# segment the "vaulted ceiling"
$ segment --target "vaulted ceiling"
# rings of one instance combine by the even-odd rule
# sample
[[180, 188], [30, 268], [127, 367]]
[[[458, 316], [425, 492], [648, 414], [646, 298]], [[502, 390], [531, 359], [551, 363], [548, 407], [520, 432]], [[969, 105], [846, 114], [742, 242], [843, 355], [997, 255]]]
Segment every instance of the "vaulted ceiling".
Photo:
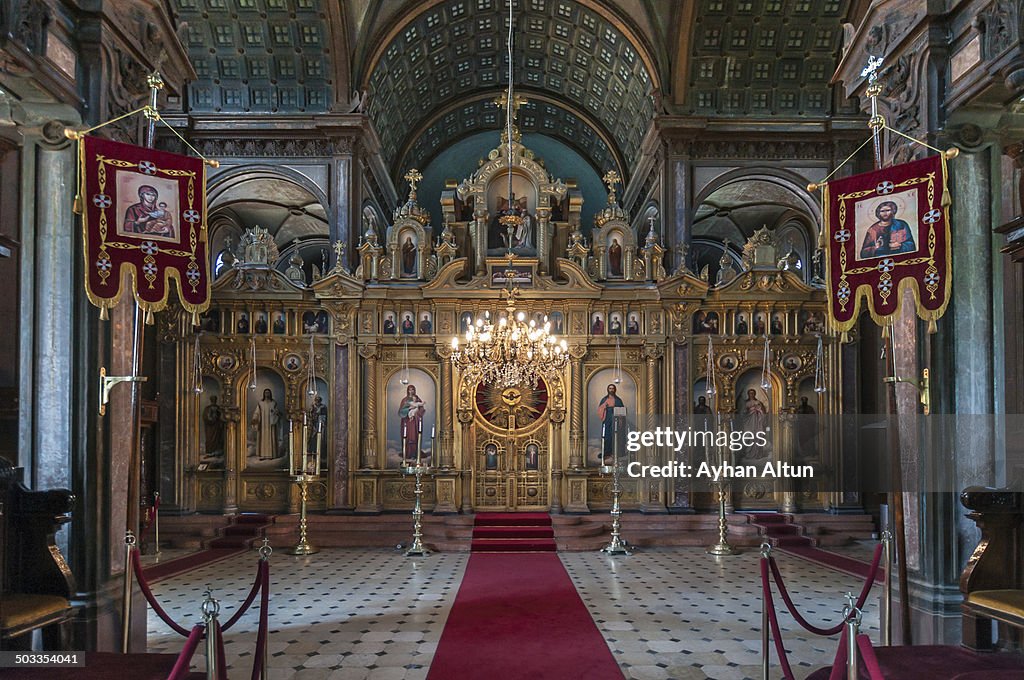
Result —
[[[840, 54], [844, 22], [859, 22], [868, 0], [514, 0], [514, 75], [516, 89], [531, 101], [519, 111], [520, 129], [553, 137], [578, 150], [598, 172], [614, 167], [628, 179], [652, 119], [658, 112], [705, 118], [738, 117], [769, 120], [817, 120], [851, 110], [829, 84]], [[490, 101], [507, 88], [506, 38], [509, 0], [170, 0], [179, 19], [185, 23], [184, 38], [199, 79], [188, 88], [187, 108], [196, 112], [255, 113], [365, 110], [381, 141], [384, 160], [396, 181], [409, 166], [423, 167], [439, 152], [470, 133], [503, 127], [503, 115]]]

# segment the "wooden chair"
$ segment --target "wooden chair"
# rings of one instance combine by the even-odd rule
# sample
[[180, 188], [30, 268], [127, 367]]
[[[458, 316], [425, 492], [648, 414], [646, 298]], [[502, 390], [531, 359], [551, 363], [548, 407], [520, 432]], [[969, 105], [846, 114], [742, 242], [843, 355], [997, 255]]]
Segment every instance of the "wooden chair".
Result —
[[1019, 649], [1024, 628], [1024, 579], [1022, 541], [1022, 520], [1024, 516], [1024, 494], [1001, 489], [970, 487], [961, 493], [961, 502], [970, 512], [967, 516], [975, 521], [981, 532], [981, 539], [960, 577], [960, 588], [965, 598], [962, 605], [963, 629], [962, 645], [973, 650], [993, 650], [993, 620], [999, 623], [999, 647]]
[[0, 457], [0, 649], [30, 649], [32, 631], [42, 628], [44, 648], [48, 650], [67, 649], [68, 623], [76, 610], [68, 602], [75, 585], [73, 576], [53, 538], [57, 530], [69, 520], [74, 497], [68, 490], [31, 491], [21, 483], [21, 469], [14, 468], [4, 459]]

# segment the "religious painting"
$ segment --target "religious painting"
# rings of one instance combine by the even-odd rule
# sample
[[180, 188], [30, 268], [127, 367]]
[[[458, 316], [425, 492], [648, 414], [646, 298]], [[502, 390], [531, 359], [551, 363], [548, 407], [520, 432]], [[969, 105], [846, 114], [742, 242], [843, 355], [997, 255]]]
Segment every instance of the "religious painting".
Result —
[[626, 335], [639, 335], [641, 332], [641, 321], [639, 312], [628, 312], [626, 327]]
[[537, 442], [529, 441], [524, 448], [524, 464], [523, 469], [530, 471], [537, 471], [539, 468], [540, 448]]
[[250, 320], [247, 312], [241, 311], [236, 316], [235, 329], [238, 334], [248, 334], [250, 331]]
[[473, 326], [473, 316], [471, 312], [464, 312], [460, 317], [460, 334], [465, 335], [469, 329]]
[[726, 353], [719, 357], [718, 362], [719, 367], [724, 371], [733, 371], [739, 364], [739, 360], [737, 355], [733, 353]]
[[302, 358], [297, 353], [289, 353], [283, 358], [282, 365], [286, 371], [293, 372], [302, 368], [303, 362]]
[[383, 334], [394, 335], [397, 331], [396, 313], [392, 311], [387, 311], [383, 313], [382, 332]]
[[224, 372], [231, 371], [235, 367], [236, 361], [233, 355], [221, 355], [217, 357], [216, 362], [217, 366]]
[[864, 260], [916, 252], [920, 244], [916, 243], [914, 235], [916, 229], [910, 225], [918, 225], [918, 188], [913, 188], [908, 190], [886, 194], [856, 202], [854, 210], [856, 244], [858, 244], [856, 260]]
[[497, 444], [493, 442], [487, 442], [483, 449], [484, 466], [486, 471], [494, 471], [498, 470], [499, 460], [499, 450]]
[[785, 333], [785, 321], [783, 313], [777, 312], [771, 313], [770, 330], [772, 335], [781, 335]]
[[624, 267], [625, 255], [623, 247], [625, 240], [622, 230], [612, 230], [607, 237], [607, 245], [608, 277], [612, 279], [620, 278], [624, 278]]
[[693, 334], [718, 334], [719, 330], [719, 316], [717, 312], [713, 311], [706, 312], [701, 309], [694, 314], [693, 321]]
[[[635, 380], [628, 373], [612, 368], [605, 368], [594, 373], [587, 385], [585, 411], [586, 415], [587, 451], [586, 460], [588, 466], [612, 465], [616, 452], [621, 457], [626, 456], [625, 444], [626, 430], [636, 422], [637, 389]], [[616, 422], [615, 415], [626, 417]]]
[[208, 310], [200, 315], [200, 329], [205, 332], [212, 333], [220, 333], [221, 327], [221, 315], [219, 310]]
[[[504, 255], [510, 248], [516, 255], [531, 256], [536, 255], [536, 226], [534, 214], [536, 190], [532, 182], [527, 177], [512, 173], [512, 199], [508, 197], [509, 179], [508, 173], [503, 175], [489, 185], [488, 190], [487, 206], [491, 217], [488, 233], [488, 255]], [[523, 220], [510, 230], [499, 222], [502, 213], [507, 212], [510, 208], [518, 210]]]
[[521, 287], [532, 287], [534, 283], [534, 267], [531, 265], [521, 265], [517, 264], [509, 266], [507, 263], [501, 264], [492, 263], [490, 266], [490, 279], [492, 287], [502, 287], [508, 285], [510, 277], [512, 283]]
[[418, 278], [418, 240], [416, 232], [412, 229], [403, 229], [398, 236], [399, 260], [399, 266], [400, 278], [414, 279]]
[[220, 402], [221, 396], [220, 384], [215, 379], [204, 376], [202, 380], [203, 390], [200, 401], [201, 425], [199, 434], [200, 446], [199, 464], [207, 465], [207, 469], [223, 469], [225, 457], [225, 437], [226, 421], [223, 406]]
[[594, 312], [591, 317], [591, 335], [605, 335], [605, 320], [603, 312]]
[[[316, 474], [315, 465], [312, 461], [319, 449], [321, 456], [321, 466], [325, 465], [328, 457], [329, 415], [329, 391], [327, 383], [322, 378], [316, 378], [314, 394], [305, 393], [304, 421], [306, 433], [305, 450], [309, 455], [310, 465], [306, 470], [307, 474]], [[308, 390], [308, 384], [303, 387]]]
[[817, 410], [819, 394], [814, 390], [814, 378], [807, 378], [800, 383], [798, 391], [799, 403], [795, 409], [796, 419], [796, 458], [800, 461], [805, 461], [820, 459], [820, 425]]
[[256, 390], [246, 390], [245, 425], [244, 429], [246, 440], [246, 469], [275, 470], [287, 467], [288, 426], [285, 399], [286, 390], [282, 378], [275, 372], [261, 368], [256, 371]]
[[802, 360], [800, 356], [796, 354], [788, 354], [783, 357], [781, 362], [784, 369], [791, 371], [799, 370], [802, 365]]
[[772, 440], [770, 432], [770, 418], [771, 408], [770, 391], [766, 391], [761, 384], [761, 368], [745, 372], [736, 382], [735, 392], [736, 396], [734, 430], [755, 433], [764, 433], [768, 443], [761, 445], [756, 441], [743, 450], [734, 454], [734, 461], [738, 464], [762, 464], [770, 458], [772, 451]]
[[549, 319], [551, 323], [551, 333], [558, 335], [562, 335], [564, 326], [564, 317], [563, 313], [559, 311], [556, 311], [549, 314]]
[[328, 317], [326, 311], [321, 310], [317, 312], [308, 311], [303, 314], [303, 332], [306, 334], [324, 334], [328, 333]]
[[530, 319], [533, 323], [535, 327], [539, 328], [543, 328], [545, 323], [547, 322], [547, 317], [541, 312], [535, 312], [531, 315]]
[[416, 330], [416, 325], [414, 319], [414, 313], [410, 310], [406, 310], [401, 313], [400, 329], [402, 334], [407, 335], [415, 334]]
[[517, 385], [502, 388], [492, 384], [478, 383], [475, 393], [476, 407], [481, 417], [494, 427], [503, 430], [528, 428], [535, 424], [545, 413], [548, 401], [548, 387], [542, 378], [535, 387], [531, 385]]
[[608, 332], [611, 335], [621, 335], [623, 331], [622, 315], [618, 312], [613, 312], [609, 315]]
[[272, 313], [271, 320], [271, 327], [273, 335], [285, 335], [287, 332], [287, 322], [285, 313], [281, 311], [276, 311]]
[[116, 170], [117, 203], [116, 209], [117, 221], [117, 235], [122, 236], [144, 237], [157, 241], [179, 241], [179, 189], [177, 181], [131, 171]]
[[268, 317], [267, 312], [261, 311], [256, 313], [254, 325], [254, 332], [258, 334], [266, 334], [269, 329]]
[[429, 312], [422, 312], [420, 316], [418, 332], [424, 335], [429, 335], [433, 334], [433, 329], [432, 314]]
[[824, 329], [823, 316], [822, 312], [804, 310], [799, 313], [800, 329], [801, 334], [813, 334], [822, 333]]
[[433, 446], [437, 411], [435, 379], [421, 369], [409, 368], [395, 371], [387, 381], [385, 406], [386, 414], [386, 466], [391, 469], [399, 468], [405, 463], [415, 463], [418, 455], [424, 463], [429, 463]]
[[740, 312], [735, 315], [735, 322], [734, 331], [735, 335], [749, 335], [749, 324], [746, 312]]
[[767, 327], [765, 314], [762, 312], [757, 312], [754, 317], [753, 327], [754, 335], [759, 337], [767, 334]]

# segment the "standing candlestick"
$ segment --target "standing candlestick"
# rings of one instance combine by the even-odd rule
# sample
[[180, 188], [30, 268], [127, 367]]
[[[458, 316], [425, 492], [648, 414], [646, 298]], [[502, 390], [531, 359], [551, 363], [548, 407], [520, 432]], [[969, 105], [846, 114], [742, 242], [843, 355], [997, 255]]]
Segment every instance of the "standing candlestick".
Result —
[[318, 418], [317, 429], [317, 440], [315, 462], [314, 475], [319, 476], [321, 459], [322, 438], [323, 420]]
[[422, 543], [422, 500], [423, 491], [422, 476], [428, 469], [418, 463], [415, 467], [404, 467], [404, 473], [415, 475], [415, 502], [413, 511], [414, 525], [413, 541], [410, 547], [405, 553], [406, 556], [428, 556], [430, 553]]
[[[613, 477], [612, 494], [613, 502], [610, 514], [612, 519], [611, 534], [611, 542], [600, 550], [609, 555], [629, 555], [633, 554], [626, 548], [627, 542], [622, 539], [620, 531], [621, 527], [620, 521], [621, 513], [620, 500], [621, 496], [620, 469], [618, 461], [619, 433], [620, 420], [624, 420], [625, 415], [617, 415], [625, 413], [625, 407], [613, 407], [613, 465], [611, 470]], [[607, 466], [603, 466], [602, 472], [606, 472]]]
[[294, 444], [293, 427], [293, 420], [289, 418], [288, 425], [289, 453], [288, 457], [289, 459], [289, 476], [294, 476], [295, 472]]

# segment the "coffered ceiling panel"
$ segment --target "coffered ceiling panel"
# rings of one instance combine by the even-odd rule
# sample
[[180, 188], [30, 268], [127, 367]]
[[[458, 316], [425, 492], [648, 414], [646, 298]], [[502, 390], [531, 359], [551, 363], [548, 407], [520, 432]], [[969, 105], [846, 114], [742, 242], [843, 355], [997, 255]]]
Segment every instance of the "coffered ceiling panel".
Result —
[[[517, 3], [514, 60], [515, 87], [529, 98], [532, 91], [560, 102], [555, 119], [546, 124], [534, 109], [535, 125], [555, 125], [552, 136], [566, 137], [574, 146], [601, 154], [593, 163], [604, 167], [611, 151], [597, 142], [603, 137], [617, 147], [612, 155], [623, 158], [628, 166], [618, 170], [626, 175], [654, 113], [651, 92], [656, 85], [638, 48], [625, 37], [622, 29], [604, 15], [574, 0], [529, 0]], [[507, 3], [501, 0], [452, 0], [433, 5], [402, 26], [372, 64], [367, 80], [369, 100], [368, 112], [381, 139], [384, 155], [398, 173], [401, 150], [414, 144], [408, 135], [425, 128], [434, 136], [428, 145], [443, 146], [457, 129], [440, 121], [431, 121], [432, 112], [450, 108], [461, 99], [472, 100], [487, 92], [496, 95], [507, 87]], [[589, 116], [601, 130], [578, 129], [570, 132], [566, 123]], [[492, 124], [486, 112], [467, 116], [482, 124], [501, 128], [500, 114]], [[522, 110], [524, 129], [529, 129], [529, 109]]]

